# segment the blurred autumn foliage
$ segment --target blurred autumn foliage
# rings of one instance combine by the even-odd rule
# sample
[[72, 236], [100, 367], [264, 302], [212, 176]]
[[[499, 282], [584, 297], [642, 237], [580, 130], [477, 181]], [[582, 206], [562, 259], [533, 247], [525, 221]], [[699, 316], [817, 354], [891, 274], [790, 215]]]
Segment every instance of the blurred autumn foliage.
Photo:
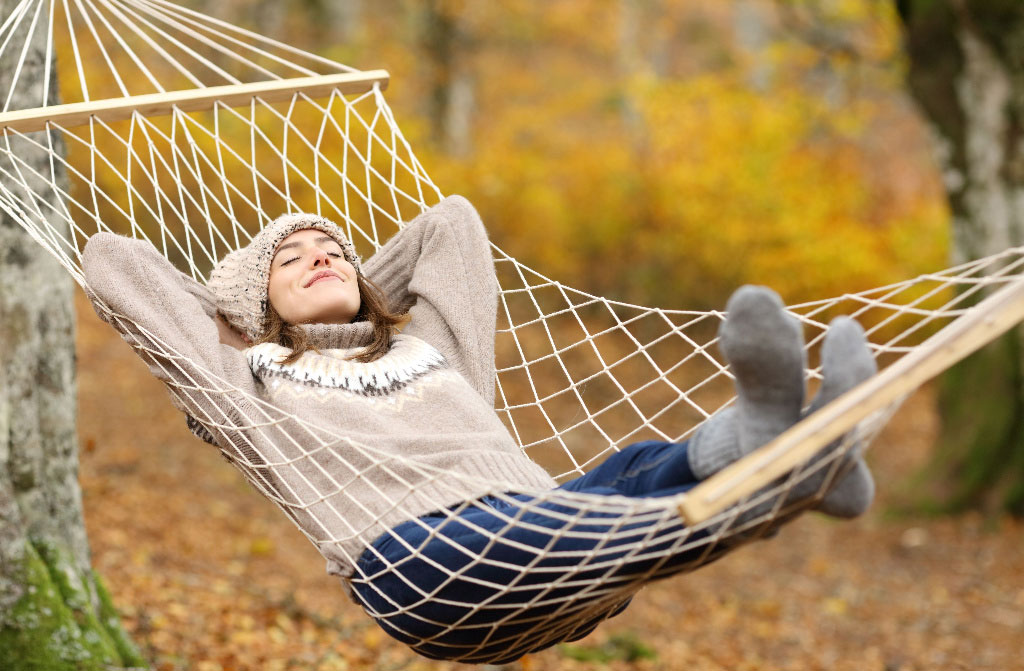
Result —
[[[393, 77], [387, 94], [400, 125], [430, 175], [445, 193], [463, 193], [479, 207], [498, 246], [544, 274], [589, 292], [641, 304], [701, 309], [720, 307], [733, 288], [747, 282], [770, 284], [791, 303], [879, 286], [945, 266], [949, 217], [923, 128], [903, 92], [900, 35], [893, 7], [868, 0], [835, 0], [821, 4], [826, 27], [856, 47], [831, 51], [805, 38], [777, 3], [768, 1], [648, 0], [477, 3], [451, 0], [328, 3], [316, 0], [254, 2], [188, 2], [201, 11], [362, 69], [386, 68]], [[314, 154], [295, 142], [289, 148], [290, 168], [273, 155], [252, 159], [273, 184], [288, 174], [330, 174]], [[237, 193], [229, 198], [259, 202], [266, 216], [274, 216], [287, 202], [271, 188], [254, 186], [244, 160], [223, 167]], [[325, 196], [339, 202], [347, 186], [340, 178], [314, 189], [297, 183], [288, 196], [303, 207], [314, 210]], [[129, 212], [142, 227], [153, 217], [140, 202], [104, 205]], [[175, 231], [174, 218], [208, 216], [185, 204], [177, 216], [169, 206], [160, 212]], [[272, 138], [285, 131], [278, 120], [265, 113], [259, 129]], [[94, 180], [116, 195], [116, 182], [99, 167]], [[212, 138], [197, 132], [173, 142], [209, 144]], [[242, 123], [220, 126], [222, 135], [249, 133]], [[125, 149], [98, 138], [102, 152], [115, 157]], [[232, 214], [254, 228], [258, 219], [242, 207]], [[73, 60], [62, 61], [62, 82], [74, 81]], [[88, 153], [71, 142], [72, 160], [88, 161]], [[169, 172], [174, 178], [200, 183], [204, 176]], [[139, 156], [153, 139], [139, 137]]]
[[543, 273], [592, 292], [641, 303], [675, 307], [718, 308], [731, 290], [745, 281], [771, 284], [790, 301], [828, 296], [885, 284], [946, 265], [948, 214], [922, 126], [903, 93], [899, 27], [889, 3], [843, 0], [824, 3], [832, 29], [844, 31], [859, 48], [859, 53], [829, 53], [810, 45], [778, 18], [774, 3], [665, 0], [659, 2], [437, 3], [461, 18], [471, 44], [462, 56], [474, 73], [475, 97], [471, 154], [451, 157], [431, 138], [432, 126], [416, 116], [417, 102], [428, 94], [407, 46], [386, 40], [386, 31], [367, 37], [366, 51], [357, 55], [361, 64], [386, 66], [394, 75], [393, 103], [408, 135], [442, 189], [463, 192], [479, 205], [500, 246]]

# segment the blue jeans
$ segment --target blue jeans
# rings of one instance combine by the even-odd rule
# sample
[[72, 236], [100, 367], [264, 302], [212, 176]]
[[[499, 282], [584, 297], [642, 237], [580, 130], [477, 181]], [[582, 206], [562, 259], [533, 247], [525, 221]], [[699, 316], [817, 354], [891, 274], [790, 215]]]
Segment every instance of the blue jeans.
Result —
[[[655, 528], [655, 520], [624, 523], [612, 513], [589, 510], [585, 514], [567, 505], [516, 494], [503, 497], [484, 496], [473, 505], [460, 505], [400, 524], [381, 536], [360, 556], [351, 584], [358, 599], [385, 631], [426, 657], [478, 663], [504, 663], [559, 642], [584, 637], [602, 621], [621, 612], [642, 584], [714, 559], [705, 547], [670, 553], [671, 541], [661, 538], [682, 527], [681, 521]], [[683, 493], [698, 483], [687, 461], [687, 444], [650, 441], [629, 446], [580, 477], [562, 484], [558, 489], [573, 492], [643, 498]], [[601, 564], [588, 568], [589, 561]]]

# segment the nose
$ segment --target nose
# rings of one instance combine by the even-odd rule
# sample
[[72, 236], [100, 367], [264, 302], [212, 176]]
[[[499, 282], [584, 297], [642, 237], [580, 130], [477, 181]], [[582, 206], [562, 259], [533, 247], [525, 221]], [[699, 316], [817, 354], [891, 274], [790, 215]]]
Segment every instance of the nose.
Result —
[[313, 248], [312, 265], [313, 267], [326, 266], [330, 266], [330, 256], [322, 249], [316, 247]]

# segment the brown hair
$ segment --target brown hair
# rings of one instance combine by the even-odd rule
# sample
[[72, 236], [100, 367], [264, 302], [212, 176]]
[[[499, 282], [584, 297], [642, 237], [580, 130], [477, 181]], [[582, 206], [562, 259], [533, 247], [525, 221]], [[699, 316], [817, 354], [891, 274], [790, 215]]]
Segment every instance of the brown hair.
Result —
[[[361, 274], [357, 274], [357, 280], [361, 301], [360, 308], [351, 322], [370, 322], [373, 326], [374, 338], [358, 355], [354, 355], [349, 359], [363, 363], [369, 363], [381, 357], [390, 349], [392, 337], [398, 328], [409, 321], [408, 314], [391, 313], [387, 299], [380, 288]], [[306, 332], [298, 326], [285, 322], [272, 306], [268, 306], [267, 315], [267, 330], [258, 343], [271, 342], [292, 349], [292, 353], [285, 358], [282, 363], [287, 364], [293, 363], [306, 352], [316, 349], [310, 345]]]

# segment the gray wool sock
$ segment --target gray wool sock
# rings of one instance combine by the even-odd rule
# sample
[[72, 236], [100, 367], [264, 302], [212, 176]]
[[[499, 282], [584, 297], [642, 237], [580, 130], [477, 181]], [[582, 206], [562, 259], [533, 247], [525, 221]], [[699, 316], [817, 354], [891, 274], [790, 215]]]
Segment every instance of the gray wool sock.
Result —
[[733, 372], [736, 386], [740, 446], [744, 455], [769, 442], [798, 421], [804, 403], [806, 357], [804, 352], [802, 330], [798, 321], [785, 311], [782, 301], [775, 292], [764, 287], [745, 286], [734, 292], [727, 305], [727, 318], [719, 330], [719, 345]]
[[701, 479], [706, 478], [771, 440], [798, 421], [804, 400], [804, 381], [805, 357], [800, 323], [785, 311], [781, 299], [771, 289], [747, 285], [734, 292], [727, 305], [727, 317], [719, 330], [719, 346], [735, 378], [736, 405], [715, 415], [703, 424], [690, 441], [688, 457], [692, 472]]
[[[821, 387], [804, 416], [811, 414], [875, 374], [877, 367], [868, 347], [863, 330], [857, 322], [849, 317], [841, 316], [831, 322], [822, 348], [822, 365], [823, 379]], [[835, 483], [815, 509], [834, 517], [843, 518], [857, 517], [866, 511], [874, 497], [875, 487], [871, 473], [862, 457], [854, 448], [852, 469]], [[837, 443], [829, 448], [839, 447]]]
[[820, 503], [816, 505], [814, 509], [833, 517], [844, 519], [851, 519], [862, 515], [868, 508], [873, 500], [875, 492], [875, 484], [869, 468], [863, 459], [858, 456], [855, 460], [851, 471], [842, 476], [840, 480], [831, 488]]
[[[719, 332], [721, 349], [734, 375], [737, 394], [736, 405], [713, 416], [696, 432], [689, 445], [689, 461], [694, 474], [704, 479], [775, 438], [802, 418], [819, 409], [874, 374], [876, 367], [860, 325], [849, 317], [837, 317], [830, 325], [822, 349], [823, 381], [819, 392], [805, 413], [801, 413], [804, 396], [804, 372], [806, 361], [799, 322], [785, 311], [782, 301], [773, 291], [761, 287], [745, 286], [733, 294], [727, 306], [728, 315]], [[849, 468], [813, 508], [826, 514], [843, 518], [857, 517], [866, 510], [874, 497], [874, 481], [861, 456], [854, 452]], [[789, 502], [818, 497], [833, 468], [826, 466], [803, 478], [783, 495]], [[776, 505], [771, 500], [743, 512], [739, 521], [755, 520]], [[822, 450], [818, 460], [842, 444], [837, 441]]]
[[689, 442], [687, 456], [691, 472], [698, 478], [703, 480], [711, 476], [743, 456], [739, 438], [739, 423], [736, 406], [731, 406], [717, 413], [702, 423]]
[[811, 414], [870, 377], [877, 372], [877, 366], [867, 345], [866, 337], [862, 328], [855, 320], [847, 316], [840, 316], [833, 319], [828, 328], [822, 348], [822, 371], [823, 379], [820, 389], [810, 405], [805, 416]]

